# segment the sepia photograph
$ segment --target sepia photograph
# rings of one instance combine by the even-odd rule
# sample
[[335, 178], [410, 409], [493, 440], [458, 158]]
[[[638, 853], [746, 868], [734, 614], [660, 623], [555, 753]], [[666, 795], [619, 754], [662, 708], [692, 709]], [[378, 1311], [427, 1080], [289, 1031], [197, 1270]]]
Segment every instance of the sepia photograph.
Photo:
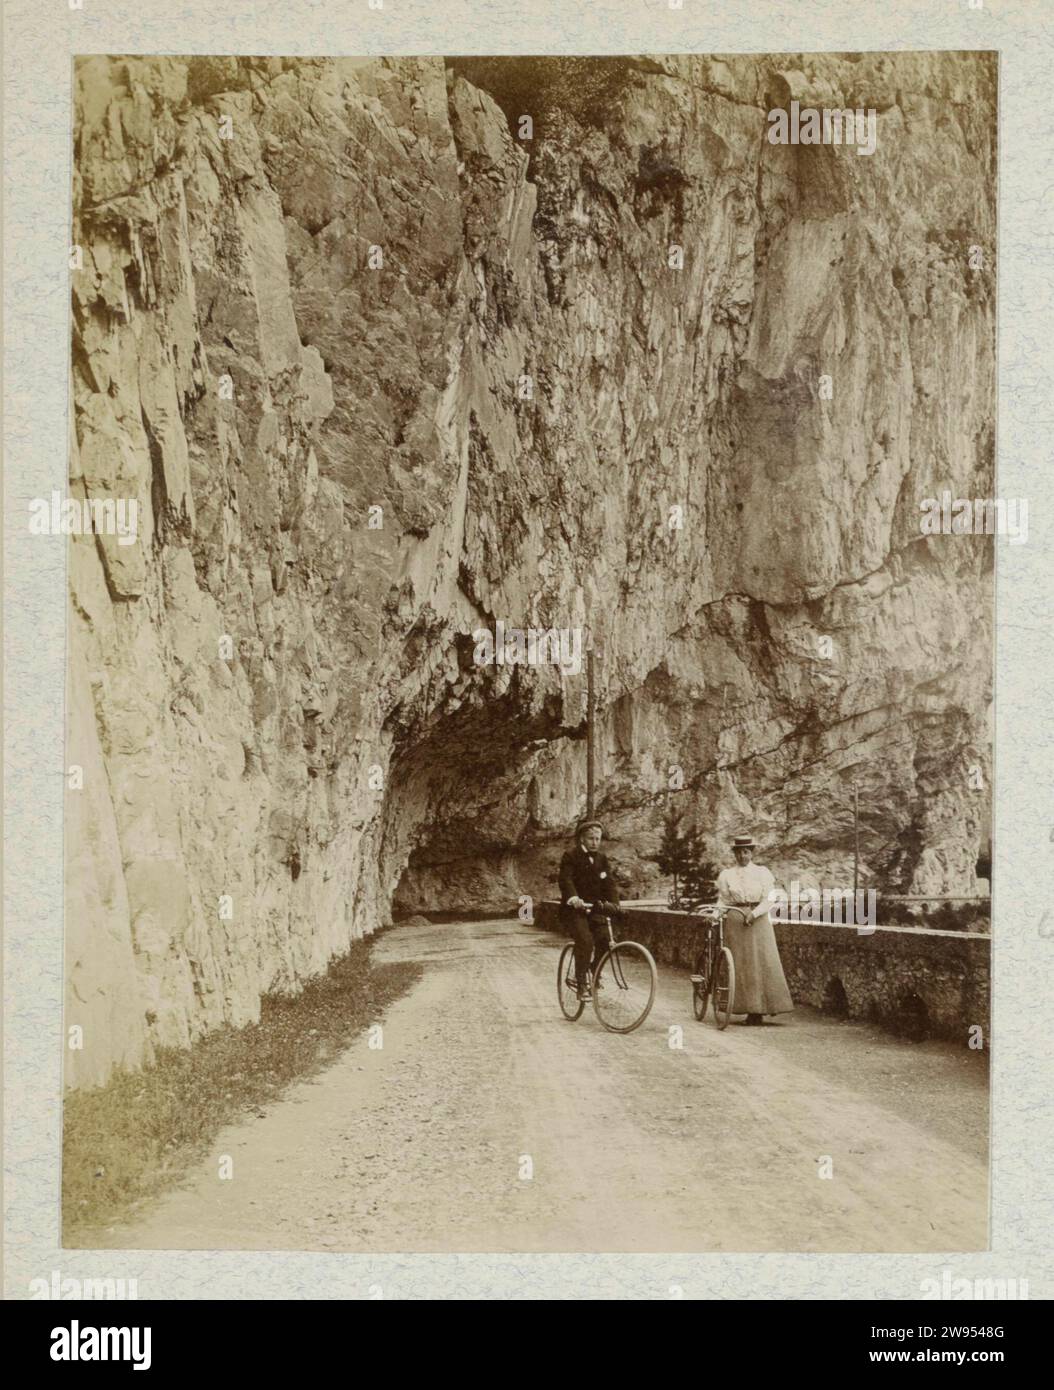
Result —
[[915, 1253], [989, 1250], [989, 1105], [995, 557], [1028, 541], [1028, 499], [996, 492], [997, 53], [880, 51], [595, 56], [303, 57], [80, 55], [72, 68], [68, 491], [29, 499], [28, 532], [65, 538], [67, 586], [61, 1245], [121, 1251]]

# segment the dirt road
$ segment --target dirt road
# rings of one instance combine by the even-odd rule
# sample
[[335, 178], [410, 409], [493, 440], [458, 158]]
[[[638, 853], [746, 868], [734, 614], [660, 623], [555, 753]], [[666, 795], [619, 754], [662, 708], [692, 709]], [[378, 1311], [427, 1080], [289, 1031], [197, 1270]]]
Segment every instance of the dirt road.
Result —
[[[424, 978], [383, 1020], [383, 1047], [373, 1049], [364, 1035], [328, 1071], [296, 1087], [262, 1118], [250, 1118], [221, 1132], [210, 1158], [133, 1224], [94, 1233], [90, 1244], [110, 1247], [405, 1251], [950, 1251], [984, 1249], [987, 1239], [987, 1103], [983, 1059], [945, 1044], [905, 1044], [861, 1025], [839, 1023], [805, 1011], [759, 1029], [694, 1023], [685, 974], [661, 967], [657, 1004], [642, 1030], [624, 1037], [603, 1032], [590, 1009], [573, 1025], [559, 1015], [554, 986], [559, 939], [515, 922], [497, 921], [390, 930], [378, 943], [378, 958], [421, 960]], [[683, 1047], [671, 1046], [670, 1027], [683, 1027]], [[232, 1159], [232, 1177], [220, 1178], [222, 1156]]]

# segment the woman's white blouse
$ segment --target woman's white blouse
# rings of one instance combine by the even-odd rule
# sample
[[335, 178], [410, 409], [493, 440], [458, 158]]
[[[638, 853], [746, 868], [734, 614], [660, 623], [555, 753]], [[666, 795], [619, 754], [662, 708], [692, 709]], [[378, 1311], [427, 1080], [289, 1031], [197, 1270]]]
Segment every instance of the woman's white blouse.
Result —
[[759, 917], [767, 914], [770, 904], [770, 895], [775, 886], [775, 880], [770, 870], [753, 862], [743, 866], [736, 866], [722, 870], [718, 877], [717, 888], [720, 903], [723, 907], [759, 904], [759, 910], [752, 915]]

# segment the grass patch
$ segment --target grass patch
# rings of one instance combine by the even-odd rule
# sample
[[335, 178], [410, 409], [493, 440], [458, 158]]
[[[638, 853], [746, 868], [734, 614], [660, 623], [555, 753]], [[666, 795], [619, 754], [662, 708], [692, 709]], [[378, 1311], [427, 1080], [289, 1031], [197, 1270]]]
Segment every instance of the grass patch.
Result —
[[64, 1100], [62, 1186], [63, 1244], [70, 1247], [91, 1242], [77, 1239], [91, 1228], [127, 1219], [139, 1205], [172, 1184], [205, 1153], [222, 1126], [281, 1097], [292, 1083], [310, 1076], [333, 1061], [421, 976], [421, 966], [410, 962], [371, 966], [371, 941], [361, 941], [294, 997], [265, 996], [259, 1023], [236, 1029], [228, 1026], [212, 1031], [188, 1049], [159, 1049], [153, 1065], [141, 1071], [116, 1073], [104, 1087], [67, 1092]]

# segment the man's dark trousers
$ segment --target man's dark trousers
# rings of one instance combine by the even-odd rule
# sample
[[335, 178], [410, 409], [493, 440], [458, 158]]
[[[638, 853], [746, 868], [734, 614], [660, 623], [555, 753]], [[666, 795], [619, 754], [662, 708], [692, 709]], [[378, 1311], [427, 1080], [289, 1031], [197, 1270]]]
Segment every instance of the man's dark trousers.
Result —
[[588, 971], [596, 966], [609, 945], [608, 930], [606, 920], [602, 918], [590, 919], [585, 911], [571, 909], [565, 905], [562, 909], [566, 924], [573, 936], [576, 979], [580, 990], [585, 984]]

